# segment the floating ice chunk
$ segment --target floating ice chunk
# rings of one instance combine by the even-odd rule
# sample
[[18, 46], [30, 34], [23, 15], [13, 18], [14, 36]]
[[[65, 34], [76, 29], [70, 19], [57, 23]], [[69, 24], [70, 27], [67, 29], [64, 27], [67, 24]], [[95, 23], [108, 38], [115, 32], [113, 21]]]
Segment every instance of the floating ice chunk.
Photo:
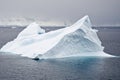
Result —
[[[88, 16], [85, 16], [74, 24], [72, 26], [68, 27], [53, 31], [47, 32], [49, 33], [44, 33], [45, 31], [39, 27], [36, 23], [33, 23], [21, 32], [20, 33], [16, 39], [10, 42], [9, 42], [1, 48], [1, 51], [14, 53], [19, 54], [20, 54], [23, 56], [31, 58], [61, 58], [65, 57], [80, 56], [112, 56], [103, 52], [104, 47], [101, 44], [101, 42], [98, 37], [96, 33], [96, 30], [91, 28], [92, 25], [91, 24], [90, 20]], [[43, 33], [44, 34], [39, 34], [39, 33]]]

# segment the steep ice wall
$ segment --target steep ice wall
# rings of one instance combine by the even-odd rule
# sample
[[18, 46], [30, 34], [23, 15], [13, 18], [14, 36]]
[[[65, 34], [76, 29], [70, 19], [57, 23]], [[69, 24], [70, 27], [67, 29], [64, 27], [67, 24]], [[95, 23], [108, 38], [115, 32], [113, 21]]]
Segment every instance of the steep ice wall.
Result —
[[[29, 26], [20, 33], [16, 39], [12, 41], [7, 43], [6, 45], [1, 48], [1, 51], [14, 53], [19, 54], [26, 57], [35, 58], [35, 57], [40, 58], [59, 58], [75, 56], [112, 56], [103, 52], [104, 47], [102, 45], [101, 47], [101, 42], [96, 34], [97, 30], [92, 29], [91, 26], [92, 26], [88, 16], [86, 16], [84, 17], [74, 24], [72, 26], [61, 29], [55, 31], [47, 32], [49, 33], [44, 33], [44, 30], [38, 27], [38, 25], [34, 23]], [[43, 33], [44, 34], [39, 34], [39, 33]]]

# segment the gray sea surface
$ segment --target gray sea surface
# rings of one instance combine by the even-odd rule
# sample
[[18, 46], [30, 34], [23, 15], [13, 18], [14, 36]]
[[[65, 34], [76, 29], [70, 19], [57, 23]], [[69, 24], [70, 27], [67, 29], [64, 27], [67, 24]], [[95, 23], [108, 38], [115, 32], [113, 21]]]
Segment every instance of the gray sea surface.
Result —
[[[69, 58], [53, 59], [49, 59], [36, 61], [29, 58], [22, 57], [18, 55], [15, 55], [10, 53], [6, 53], [0, 52], [0, 80], [120, 80], [120, 58], [118, 57], [107, 58], [89, 57], [73, 57]], [[102, 41], [102, 45], [105, 47], [104, 51], [109, 54], [113, 55], [120, 56], [120, 28], [95, 28], [99, 30], [98, 35], [101, 41]], [[24, 28], [19, 27], [15, 28], [9, 27], [3, 28], [5, 27], [0, 27], [0, 48], [9, 41], [13, 40], [19, 33], [19, 32], [23, 30]], [[45, 27], [46, 32], [53, 30], [60, 29], [55, 27], [49, 28], [50, 27]]]

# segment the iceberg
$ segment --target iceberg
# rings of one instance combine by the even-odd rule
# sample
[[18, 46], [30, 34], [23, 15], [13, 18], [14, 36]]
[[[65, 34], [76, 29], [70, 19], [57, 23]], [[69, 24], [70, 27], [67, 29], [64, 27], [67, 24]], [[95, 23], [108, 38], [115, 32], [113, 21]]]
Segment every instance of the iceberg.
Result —
[[9, 42], [1, 48], [1, 51], [4, 52], [8, 52], [16, 54], [20, 54], [22, 56], [32, 58], [38, 58], [42, 59], [53, 58], [62, 58], [66, 57], [81, 56], [109, 56], [107, 57], [112, 56], [103, 51], [104, 49], [104, 48], [101, 44], [101, 42], [98, 37], [97, 34], [97, 30], [91, 28], [92, 25], [88, 16], [86, 16], [84, 17], [76, 22], [76, 23], [71, 26], [63, 28], [58, 30], [52, 31], [45, 33], [45, 30], [41, 28], [40, 28], [38, 24], [34, 23], [31, 24], [22, 31], [21, 31], [17, 37], [17, 38], [12, 41]]

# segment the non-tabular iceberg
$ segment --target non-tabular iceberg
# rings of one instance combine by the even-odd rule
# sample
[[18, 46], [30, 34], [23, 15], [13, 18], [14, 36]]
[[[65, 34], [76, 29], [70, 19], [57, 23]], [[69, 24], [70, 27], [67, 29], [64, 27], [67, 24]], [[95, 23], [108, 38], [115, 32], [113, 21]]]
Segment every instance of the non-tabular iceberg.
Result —
[[32, 58], [44, 58], [42, 59], [51, 58], [62, 58], [66, 57], [81, 56], [112, 56], [103, 52], [104, 47], [101, 44], [101, 42], [98, 37], [96, 32], [98, 31], [90, 27], [92, 26], [90, 20], [88, 16], [85, 16], [74, 24], [72, 26], [64, 28], [58, 30], [52, 31], [45, 33], [45, 30], [41, 29], [38, 24], [34, 23], [31, 24], [18, 35], [17, 38], [10, 42], [9, 42], [1, 48], [1, 51], [6, 52], [14, 53], [15, 54], [19, 54], [22, 56]]

